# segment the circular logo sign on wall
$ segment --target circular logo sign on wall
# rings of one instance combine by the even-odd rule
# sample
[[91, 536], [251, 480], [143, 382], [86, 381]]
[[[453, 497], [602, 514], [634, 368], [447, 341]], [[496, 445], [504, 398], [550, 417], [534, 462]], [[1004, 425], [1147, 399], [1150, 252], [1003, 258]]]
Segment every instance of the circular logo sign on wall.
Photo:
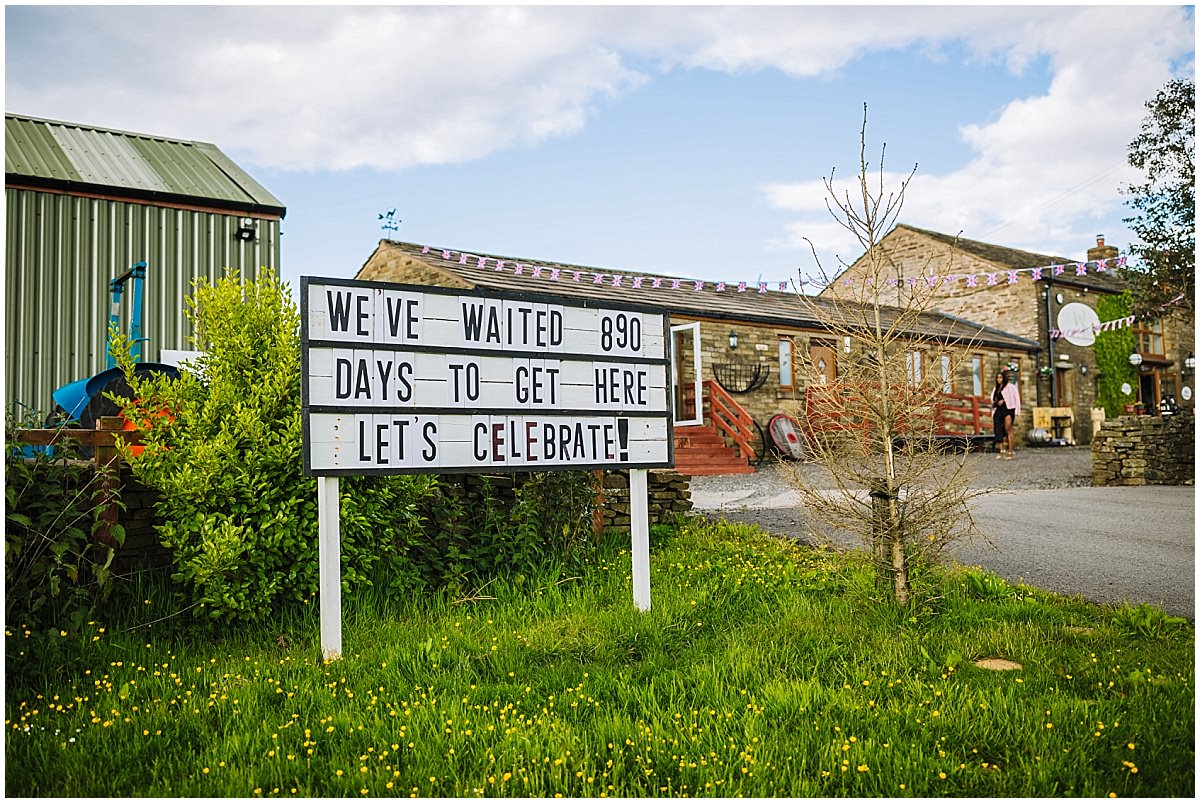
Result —
[[1095, 340], [1095, 333], [1100, 323], [1097, 313], [1088, 305], [1077, 302], [1072, 302], [1062, 307], [1057, 317], [1057, 327], [1068, 342], [1078, 346], [1091, 346]]

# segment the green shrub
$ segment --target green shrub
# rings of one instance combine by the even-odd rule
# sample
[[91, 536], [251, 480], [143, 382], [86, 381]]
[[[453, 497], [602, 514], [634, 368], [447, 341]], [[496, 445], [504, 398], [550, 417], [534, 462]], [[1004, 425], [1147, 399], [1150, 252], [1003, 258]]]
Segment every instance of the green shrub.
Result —
[[[1103, 407], [1107, 418], [1113, 418], [1123, 414], [1123, 406], [1136, 400], [1137, 388], [1136, 372], [1127, 360], [1136, 347], [1136, 339], [1130, 326], [1101, 331], [1096, 336], [1094, 347], [1097, 365], [1097, 405]], [[1133, 302], [1132, 295], [1127, 291], [1115, 296], [1103, 296], [1097, 300], [1097, 313], [1101, 321], [1108, 321], [1123, 318], [1131, 314]], [[1129, 394], [1122, 393], [1121, 386], [1128, 383], [1133, 391]]]
[[[193, 369], [176, 377], [133, 375], [126, 359], [124, 367], [135, 399], [119, 399], [125, 415], [145, 432], [143, 455], [127, 455], [135, 476], [159, 492], [160, 540], [174, 554], [174, 576], [197, 614], [219, 621], [260, 621], [286, 606], [309, 600], [319, 589], [316, 480], [302, 475], [302, 425], [300, 383], [299, 312], [286, 287], [269, 275], [249, 283], [229, 274], [214, 285], [201, 279], [188, 300], [188, 314], [195, 328], [194, 348], [203, 352]], [[347, 589], [379, 581], [393, 590], [408, 590], [419, 581], [408, 554], [421, 535], [417, 503], [435, 483], [428, 477], [352, 478], [341, 483], [342, 584]], [[119, 341], [113, 351], [124, 352]]]
[[[195, 329], [194, 348], [203, 352], [194, 369], [174, 378], [131, 374], [127, 358], [121, 357], [135, 399], [120, 399], [124, 413], [144, 432], [144, 454], [128, 456], [133, 472], [143, 483], [159, 491], [160, 541], [174, 554], [174, 577], [196, 613], [220, 621], [261, 621], [283, 607], [305, 602], [319, 593], [316, 478], [303, 476], [299, 314], [286, 288], [267, 275], [250, 284], [229, 275], [214, 285], [200, 281], [187, 305]], [[511, 494], [499, 494], [485, 481], [480, 498], [467, 498], [453, 486], [441, 487], [434, 476], [360, 476], [340, 480], [342, 577], [344, 591], [367, 585], [392, 595], [432, 585], [459, 590], [501, 574], [524, 575], [549, 562], [570, 562], [588, 542], [596, 491], [590, 472], [557, 472], [521, 476]], [[128, 353], [119, 337], [113, 351]]]
[[[115, 551], [108, 546], [93, 545], [93, 536], [101, 522], [95, 495], [102, 478], [89, 463], [77, 459], [76, 449], [68, 442], [56, 443], [52, 453], [37, 449], [32, 457], [23, 456], [21, 444], [15, 442], [16, 428], [38, 428], [37, 421], [6, 419], [5, 478], [5, 622], [38, 629], [75, 625], [105, 599], [112, 586], [111, 566]], [[124, 530], [118, 524], [110, 530], [117, 543], [123, 542]]]

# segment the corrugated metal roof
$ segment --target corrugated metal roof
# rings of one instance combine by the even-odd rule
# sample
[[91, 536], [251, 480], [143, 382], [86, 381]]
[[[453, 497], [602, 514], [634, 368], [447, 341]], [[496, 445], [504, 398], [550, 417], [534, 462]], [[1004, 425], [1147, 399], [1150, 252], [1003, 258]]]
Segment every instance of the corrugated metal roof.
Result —
[[[791, 327], [825, 329], [823, 321], [805, 314], [804, 306], [793, 292], [770, 291], [761, 293], [754, 287], [738, 293], [737, 282], [729, 282], [725, 291], [716, 292], [710, 280], [705, 291], [695, 291], [693, 280], [682, 280], [680, 288], [672, 288], [670, 278], [627, 271], [575, 265], [381, 240], [375, 254], [387, 251], [398, 252], [477, 287], [659, 305], [679, 314], [732, 320], [767, 322]], [[1039, 350], [1038, 342], [934, 310], [920, 313], [918, 326], [922, 334], [954, 341], [973, 342], [1028, 351]], [[848, 308], [828, 299], [809, 296], [804, 300], [821, 309], [823, 318], [852, 326], [862, 323]], [[899, 308], [883, 307], [884, 326], [892, 324], [903, 313]], [[372, 279], [363, 272], [375, 260], [372, 256], [356, 278]], [[507, 270], [495, 269], [500, 260], [508, 266]], [[519, 264], [523, 266], [519, 276], [512, 269]], [[653, 287], [653, 279], [661, 279], [660, 286]], [[636, 277], [642, 277], [638, 287], [633, 286]]]
[[6, 114], [6, 181], [65, 189], [100, 191], [164, 201], [204, 203], [254, 212], [283, 215], [286, 211], [282, 203], [211, 143], [181, 140], [11, 114]]

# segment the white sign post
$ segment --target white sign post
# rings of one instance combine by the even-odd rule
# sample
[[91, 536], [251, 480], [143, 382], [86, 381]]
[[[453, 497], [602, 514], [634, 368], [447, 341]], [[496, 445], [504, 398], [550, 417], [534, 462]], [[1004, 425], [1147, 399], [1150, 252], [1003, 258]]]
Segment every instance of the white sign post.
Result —
[[318, 505], [318, 530], [320, 630], [323, 657], [327, 662], [340, 656], [342, 649], [341, 626], [340, 535], [340, 480], [336, 477], [318, 476], [317, 481]]
[[305, 473], [319, 478], [322, 648], [328, 659], [341, 653], [338, 481], [340, 475], [626, 468], [630, 470], [634, 600], [640, 610], [649, 610], [648, 511], [646, 468], [674, 467], [668, 355], [669, 326], [662, 308], [606, 301], [488, 291], [472, 292], [418, 286], [301, 277], [302, 351]]

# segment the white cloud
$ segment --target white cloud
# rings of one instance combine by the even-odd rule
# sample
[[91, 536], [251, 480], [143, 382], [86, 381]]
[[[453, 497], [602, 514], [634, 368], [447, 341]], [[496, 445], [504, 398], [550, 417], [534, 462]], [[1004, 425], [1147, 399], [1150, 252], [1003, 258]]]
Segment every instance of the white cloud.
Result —
[[140, 8], [31, 11], [46, 25], [41, 51], [72, 52], [76, 69], [68, 76], [40, 62], [35, 70], [20, 62], [7, 76], [7, 103], [12, 111], [35, 107], [43, 115], [124, 128], [137, 119], [137, 130], [216, 141], [255, 164], [296, 169], [337, 169], [364, 165], [381, 169], [461, 162], [509, 147], [580, 131], [597, 101], [634, 87], [643, 79], [589, 30], [588, 16], [520, 8], [252, 8], [152, 9]]
[[[1057, 25], [1042, 18], [1007, 29], [978, 30], [968, 38], [981, 52], [1004, 53], [1011, 68], [1020, 68], [1039, 52], [1050, 56], [1054, 77], [1045, 95], [1012, 100], [993, 122], [964, 124], [959, 133], [976, 156], [961, 168], [943, 175], [918, 174], [911, 185], [901, 222], [1054, 255], [1080, 258], [1097, 233], [1107, 233], [1109, 243], [1128, 242], [1127, 231], [1119, 221], [1130, 214], [1116, 188], [1138, 178], [1127, 162], [1127, 144], [1136, 136], [1146, 112], [1144, 104], [1172, 75], [1181, 57], [1190, 70], [1194, 44], [1191, 22], [1179, 8], [1138, 9], [1104, 7], [1056, 9]], [[825, 192], [820, 183], [806, 180], [765, 186], [764, 197], [775, 207], [801, 213], [777, 246], [808, 250], [796, 237], [805, 230], [820, 231], [829, 214], [809, 201]], [[1108, 230], [1094, 231], [1083, 226], [1103, 226]], [[845, 241], [833, 239], [832, 249]], [[897, 187], [898, 175], [888, 183]]]
[[[580, 131], [607, 101], [634, 90], [661, 69], [706, 69], [737, 73], [773, 68], [796, 77], [829, 75], [868, 52], [914, 47], [935, 60], [952, 40], [966, 46], [974, 58], [1020, 72], [1036, 59], [1048, 58], [1054, 79], [1042, 96], [1014, 99], [990, 121], [965, 122], [959, 134], [975, 156], [959, 170], [941, 175], [917, 175], [903, 221], [1036, 250], [1075, 252], [1097, 232], [1080, 229], [1094, 219], [1119, 220], [1125, 212], [1113, 188], [1131, 178], [1124, 165], [1127, 144], [1136, 134], [1146, 102], [1174, 71], [1193, 67], [1194, 22], [1182, 7], [1042, 6], [708, 7], [275, 7], [140, 7], [10, 7], [6, 10], [7, 110], [216, 142], [249, 165], [316, 170], [364, 166], [384, 170], [427, 164], [459, 163]], [[854, 246], [829, 219], [820, 182], [807, 175], [790, 183], [783, 177], [764, 192], [770, 204], [797, 214], [773, 246], [808, 253], [802, 235], [845, 256]]]

